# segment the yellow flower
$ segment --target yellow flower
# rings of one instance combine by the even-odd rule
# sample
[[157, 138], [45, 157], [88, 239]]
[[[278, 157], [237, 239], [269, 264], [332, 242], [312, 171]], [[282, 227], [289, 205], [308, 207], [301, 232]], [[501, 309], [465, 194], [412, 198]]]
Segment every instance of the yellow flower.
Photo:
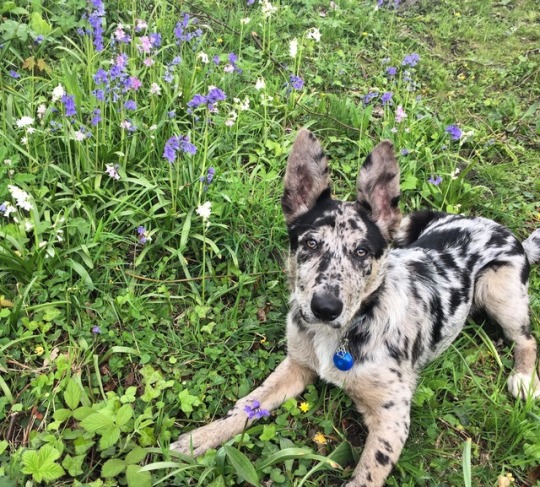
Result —
[[44, 348], [41, 346], [36, 346], [35, 351], [35, 353], [39, 356], [43, 354], [44, 352]]
[[305, 402], [302, 402], [299, 407], [300, 410], [305, 413], [309, 411], [310, 408], [309, 403]]
[[456, 17], [460, 17], [461, 15], [461, 13], [459, 12], [455, 12], [454, 15]]
[[318, 432], [314, 435], [313, 440], [318, 444], [323, 445], [327, 444], [327, 440], [325, 436], [320, 432]]
[[457, 77], [458, 79], [462, 81], [466, 79], [466, 75], [462, 73], [460, 73]]
[[368, 37], [368, 32], [364, 32], [366, 31], [362, 32], [362, 36], [366, 37], [367, 35]]

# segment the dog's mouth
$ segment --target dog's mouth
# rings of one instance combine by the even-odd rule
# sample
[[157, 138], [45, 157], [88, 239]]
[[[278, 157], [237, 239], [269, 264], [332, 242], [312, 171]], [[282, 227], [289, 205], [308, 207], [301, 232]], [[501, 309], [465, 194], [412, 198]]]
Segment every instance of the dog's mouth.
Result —
[[334, 320], [322, 320], [314, 316], [309, 319], [301, 309], [299, 315], [300, 319], [307, 325], [312, 325], [319, 324], [327, 326], [333, 329], [341, 329], [342, 325], [339, 319], [339, 317]]

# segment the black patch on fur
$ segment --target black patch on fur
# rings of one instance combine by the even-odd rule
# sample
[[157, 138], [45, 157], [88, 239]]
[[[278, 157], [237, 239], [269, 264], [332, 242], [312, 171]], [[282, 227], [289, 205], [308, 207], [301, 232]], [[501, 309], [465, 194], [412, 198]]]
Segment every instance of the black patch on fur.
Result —
[[392, 358], [396, 361], [398, 365], [401, 365], [401, 363], [403, 356], [402, 350], [394, 344], [388, 343], [390, 342], [385, 342], [386, 347], [391, 358]]
[[315, 205], [312, 209], [298, 217], [298, 218], [288, 225], [288, 232], [291, 252], [294, 252], [298, 247], [298, 236], [303, 233], [312, 228], [315, 221], [323, 216], [325, 212], [330, 212], [340, 207], [342, 203], [330, 198], [330, 188], [327, 188], [318, 198]]
[[429, 210], [413, 213], [409, 218], [406, 234], [400, 237], [398, 244], [400, 247], [407, 246], [415, 242], [423, 231], [434, 221], [446, 216], [446, 214]]
[[528, 282], [529, 278], [530, 270], [530, 265], [527, 259], [525, 259], [525, 261], [521, 270], [521, 281], [524, 285]]
[[359, 215], [366, 226], [367, 230], [366, 238], [366, 242], [372, 255], [376, 258], [380, 258], [383, 254], [387, 246], [388, 245], [379, 228], [364, 211], [358, 211]]
[[422, 334], [420, 330], [419, 330], [414, 341], [411, 353], [411, 358], [413, 366], [414, 366], [418, 359], [421, 355], [423, 351], [422, 346]]
[[369, 154], [366, 158], [364, 162], [362, 167], [365, 169], [367, 169], [371, 166], [373, 162], [371, 154]]
[[379, 450], [378, 450], [375, 455], [375, 458], [377, 462], [381, 465], [385, 466], [389, 464], [390, 462], [390, 457]]
[[398, 206], [400, 199], [400, 195], [393, 197], [390, 202], [390, 206], [393, 208], [396, 208]]
[[386, 440], [382, 438], [378, 438], [378, 439], [382, 444], [387, 452], [389, 453], [393, 453], [393, 448], [391, 444]]
[[395, 402], [393, 401], [388, 401], [382, 405], [383, 408], [388, 409], [389, 409], [395, 406]]
[[448, 250], [450, 248], [458, 248], [464, 256], [467, 254], [471, 239], [470, 232], [465, 229], [437, 229], [426, 233], [413, 243], [410, 247], [417, 247], [434, 250], [441, 252]]
[[431, 347], [433, 350], [440, 341], [442, 337], [442, 331], [444, 324], [445, 318], [440, 297], [437, 295], [432, 295], [429, 305], [430, 306], [429, 311], [433, 319], [431, 333]]

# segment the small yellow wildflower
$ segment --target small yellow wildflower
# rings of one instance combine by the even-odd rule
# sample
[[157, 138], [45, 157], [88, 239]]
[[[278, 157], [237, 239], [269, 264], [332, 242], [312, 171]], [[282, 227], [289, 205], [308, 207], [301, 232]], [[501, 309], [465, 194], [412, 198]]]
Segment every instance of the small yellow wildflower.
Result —
[[327, 440], [325, 436], [320, 432], [318, 432], [314, 435], [313, 440], [318, 444], [323, 445], [327, 444]]
[[305, 413], [309, 411], [310, 407], [309, 403], [305, 402], [302, 402], [299, 407], [300, 410]]
[[41, 346], [36, 346], [35, 351], [35, 353], [39, 356], [41, 356], [44, 352], [44, 348]]
[[362, 36], [364, 36], [364, 37], [368, 36], [368, 32], [364, 31], [363, 33], [362, 31]]
[[220, 45], [221, 44], [223, 43], [223, 39], [222, 38], [218, 38], [217, 41]]
[[462, 81], [466, 79], [466, 75], [462, 73], [461, 73], [456, 77], [461, 81]]
[[461, 17], [461, 13], [459, 12], [454, 12], [454, 16], [457, 17]]

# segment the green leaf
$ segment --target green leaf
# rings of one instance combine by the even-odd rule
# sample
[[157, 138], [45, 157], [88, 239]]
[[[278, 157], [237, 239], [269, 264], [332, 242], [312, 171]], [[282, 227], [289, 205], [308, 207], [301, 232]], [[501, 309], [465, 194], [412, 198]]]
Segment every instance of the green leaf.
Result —
[[126, 468], [126, 464], [123, 460], [119, 459], [110, 459], [103, 464], [101, 474], [105, 478], [109, 478], [114, 477], [120, 474]]
[[73, 416], [76, 420], [81, 421], [88, 417], [89, 416], [95, 414], [96, 412], [94, 409], [88, 406], [82, 406], [73, 411]]
[[64, 392], [64, 400], [66, 404], [71, 410], [75, 410], [78, 406], [80, 402], [82, 395], [82, 391], [80, 387], [75, 380], [70, 378]]
[[23, 467], [22, 472], [26, 474], [31, 475], [36, 482], [51, 482], [59, 478], [65, 474], [64, 470], [60, 465], [54, 462], [60, 457], [60, 452], [51, 446], [49, 445], [43, 445], [39, 451], [31, 450], [23, 453], [22, 458]]
[[260, 484], [257, 473], [253, 465], [245, 455], [237, 449], [228, 445], [224, 445], [224, 449], [229, 460], [239, 476], [241, 476], [245, 481], [254, 486], [259, 486]]
[[115, 426], [111, 427], [104, 432], [102, 434], [99, 444], [101, 450], [104, 450], [116, 444], [120, 437], [120, 431], [119, 427]]
[[137, 464], [139, 463], [147, 456], [148, 452], [143, 448], [139, 447], [136, 447], [128, 453], [124, 461], [128, 464]]
[[132, 418], [133, 412], [132, 406], [129, 404], [124, 404], [116, 413], [116, 423], [119, 427], [124, 425]]
[[0, 455], [4, 453], [4, 452], [7, 448], [9, 444], [8, 443], [6, 440], [1, 440], [0, 443]]
[[182, 410], [188, 417], [190, 413], [194, 410], [194, 406], [200, 405], [201, 403], [197, 396], [190, 395], [188, 389], [183, 389], [178, 395], [180, 402], [180, 406]]
[[68, 409], [62, 408], [58, 409], [54, 412], [53, 417], [55, 421], [63, 422], [70, 418], [72, 415], [72, 411]]
[[150, 472], [144, 471], [140, 471], [140, 467], [137, 465], [128, 465], [126, 471], [126, 476], [128, 487], [151, 487], [152, 485], [151, 476]]
[[81, 455], [87, 452], [95, 443], [95, 441], [91, 439], [85, 438], [81, 436], [82, 437], [79, 437], [74, 440], [75, 452], [77, 455]]
[[276, 429], [275, 425], [272, 424], [268, 425], [265, 424], [263, 427], [263, 433], [259, 436], [260, 440], [264, 441], [268, 441], [275, 437], [276, 433]]
[[52, 29], [50, 25], [42, 18], [41, 14], [37, 12], [33, 12], [30, 17], [30, 26], [32, 30], [41, 35], [46, 35], [50, 33]]
[[85, 418], [81, 421], [81, 426], [85, 429], [90, 432], [103, 432], [110, 428], [114, 427], [114, 420], [111, 413], [109, 411], [110, 416], [100, 411], [90, 415]]
[[66, 469], [71, 477], [75, 477], [84, 473], [82, 468], [82, 464], [86, 456], [84, 455], [80, 455], [73, 457], [70, 455], [68, 453], [62, 462], [62, 466]]

